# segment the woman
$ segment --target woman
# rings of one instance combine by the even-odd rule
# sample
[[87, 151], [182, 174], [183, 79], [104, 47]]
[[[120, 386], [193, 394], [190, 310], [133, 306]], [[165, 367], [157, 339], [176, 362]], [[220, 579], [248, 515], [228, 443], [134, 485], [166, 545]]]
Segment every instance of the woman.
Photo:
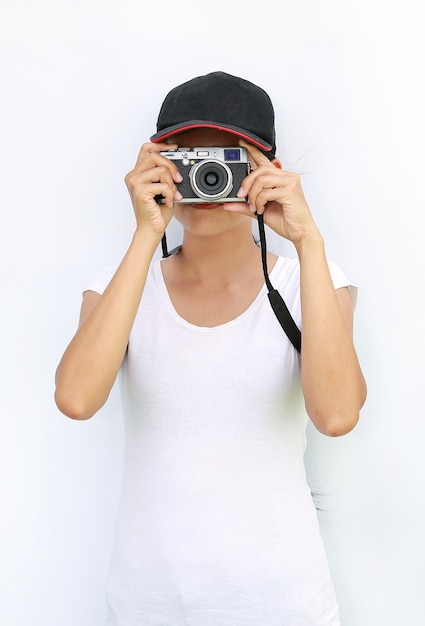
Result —
[[[84, 293], [79, 326], [57, 369], [55, 401], [62, 412], [75, 419], [89, 419], [103, 406], [120, 371], [126, 429], [126, 453], [123, 491], [108, 585], [108, 625], [160, 626], [338, 626], [338, 609], [303, 464], [307, 417], [322, 434], [340, 436], [355, 428], [367, 391], [352, 340], [353, 310], [352, 287], [340, 269], [327, 261], [323, 240], [306, 202], [298, 175], [283, 170], [275, 154], [274, 113], [267, 93], [248, 81], [217, 71], [179, 85], [167, 95], [159, 114], [156, 134], [142, 146], [134, 169], [125, 177], [136, 216], [136, 228], [127, 252], [116, 271], [98, 274]], [[236, 146], [247, 149], [252, 170], [244, 177], [235, 202], [184, 201], [178, 187], [183, 180], [177, 163], [163, 153], [187, 146], [211, 147]], [[258, 218], [295, 245], [297, 260], [267, 254], [267, 272], [303, 333], [300, 356], [282, 330], [268, 301], [260, 250], [252, 238], [252, 218]], [[153, 256], [173, 215], [183, 226], [183, 243], [178, 252], [152, 263]]]

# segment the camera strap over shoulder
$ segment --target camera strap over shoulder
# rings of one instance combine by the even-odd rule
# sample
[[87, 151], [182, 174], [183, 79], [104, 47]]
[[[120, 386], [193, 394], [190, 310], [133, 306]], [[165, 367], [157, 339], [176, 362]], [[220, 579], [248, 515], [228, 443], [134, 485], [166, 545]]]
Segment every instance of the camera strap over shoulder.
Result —
[[268, 292], [268, 297], [273, 310], [281, 326], [294, 347], [300, 354], [301, 350], [301, 332], [291, 315], [281, 295], [272, 285], [268, 275], [267, 264], [267, 258], [266, 241], [264, 223], [264, 219], [262, 214], [257, 214], [261, 247], [262, 263], [264, 276]]

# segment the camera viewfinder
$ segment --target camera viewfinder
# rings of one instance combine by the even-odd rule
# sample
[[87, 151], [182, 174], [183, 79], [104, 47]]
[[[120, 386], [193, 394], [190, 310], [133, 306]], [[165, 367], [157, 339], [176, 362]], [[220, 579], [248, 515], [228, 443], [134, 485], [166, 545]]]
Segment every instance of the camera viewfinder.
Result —
[[234, 148], [230, 148], [232, 149], [224, 149], [224, 155], [225, 161], [240, 161], [240, 149]]

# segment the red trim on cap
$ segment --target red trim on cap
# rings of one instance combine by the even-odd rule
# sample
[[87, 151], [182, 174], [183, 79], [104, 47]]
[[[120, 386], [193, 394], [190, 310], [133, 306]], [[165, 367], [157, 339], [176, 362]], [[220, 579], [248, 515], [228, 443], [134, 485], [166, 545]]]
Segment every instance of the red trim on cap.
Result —
[[259, 142], [248, 135], [241, 132], [237, 132], [233, 130], [223, 126], [216, 124], [190, 124], [192, 125], [183, 126], [177, 129], [151, 140], [154, 143], [156, 143], [180, 133], [189, 130], [196, 128], [212, 128], [218, 130], [224, 131], [238, 136], [244, 139], [262, 149], [262, 150], [271, 151], [271, 149], [269, 146]]

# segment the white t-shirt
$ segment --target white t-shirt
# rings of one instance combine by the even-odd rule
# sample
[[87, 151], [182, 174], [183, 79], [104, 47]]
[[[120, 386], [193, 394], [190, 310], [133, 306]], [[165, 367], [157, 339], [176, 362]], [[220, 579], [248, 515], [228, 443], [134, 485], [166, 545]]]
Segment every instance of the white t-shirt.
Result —
[[[307, 418], [300, 385], [299, 357], [273, 314], [265, 285], [246, 311], [230, 322], [211, 328], [192, 325], [178, 315], [171, 302], [162, 274], [160, 261], [153, 262], [132, 332], [120, 378], [126, 433], [123, 491], [107, 588], [108, 626], [339, 626], [338, 610], [314, 505], [306, 479], [303, 459]], [[300, 325], [299, 261], [280, 257], [270, 274], [272, 285], [281, 293], [296, 322]], [[100, 273], [86, 288], [102, 293], [112, 275], [112, 270]], [[330, 263], [335, 288], [351, 285], [338, 267]]]

